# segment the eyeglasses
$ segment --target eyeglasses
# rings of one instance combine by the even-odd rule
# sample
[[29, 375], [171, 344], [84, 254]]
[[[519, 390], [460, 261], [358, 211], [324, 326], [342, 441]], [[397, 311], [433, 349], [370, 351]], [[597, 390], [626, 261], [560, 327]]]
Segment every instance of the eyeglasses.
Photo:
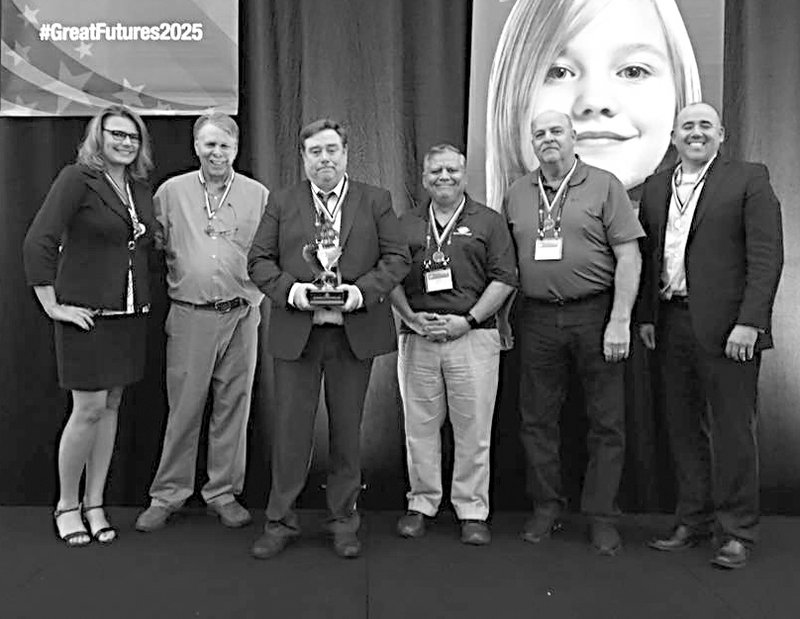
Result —
[[111, 135], [112, 139], [117, 142], [124, 142], [125, 138], [128, 138], [132, 144], [136, 144], [140, 143], [141, 139], [139, 134], [135, 133], [130, 133], [118, 130], [110, 130], [103, 128], [102, 130], [107, 133]]

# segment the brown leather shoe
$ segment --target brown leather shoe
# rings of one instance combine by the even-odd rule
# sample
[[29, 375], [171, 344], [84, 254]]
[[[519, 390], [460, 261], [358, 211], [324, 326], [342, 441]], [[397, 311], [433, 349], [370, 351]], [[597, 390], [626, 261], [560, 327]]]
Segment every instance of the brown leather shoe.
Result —
[[533, 516], [526, 521], [521, 536], [522, 540], [532, 543], [539, 543], [550, 538], [551, 534], [561, 530], [562, 526], [558, 518], [558, 512], [536, 511]]
[[749, 550], [743, 543], [735, 539], [730, 539], [720, 547], [716, 555], [711, 561], [714, 566], [725, 569], [737, 569], [745, 567], [747, 563], [749, 555]]
[[652, 539], [647, 545], [652, 549], [669, 552], [681, 551], [695, 546], [702, 541], [710, 537], [710, 533], [706, 531], [700, 531], [691, 528], [685, 525], [678, 525], [673, 531], [669, 537]]
[[396, 529], [399, 536], [406, 538], [417, 538], [422, 537], [425, 533], [425, 517], [422, 513], [411, 510], [399, 518]]
[[468, 545], [488, 545], [491, 541], [491, 534], [488, 525], [485, 521], [477, 520], [463, 520], [461, 524], [461, 542]]
[[220, 521], [225, 527], [232, 528], [238, 528], [246, 526], [252, 522], [252, 516], [248, 510], [247, 510], [235, 500], [222, 505], [214, 504], [207, 505], [207, 512], [211, 515], [219, 516]]
[[337, 532], [333, 534], [333, 548], [335, 552], [339, 557], [348, 559], [360, 557], [361, 551], [361, 544], [355, 532]]
[[592, 546], [597, 554], [605, 556], [614, 556], [622, 549], [622, 540], [616, 528], [612, 523], [604, 521], [596, 521], [591, 523], [590, 528], [590, 537]]
[[256, 540], [251, 548], [251, 555], [257, 559], [271, 559], [279, 554], [292, 542], [297, 538], [297, 535], [282, 535], [271, 532], [266, 532]]
[[158, 505], [153, 504], [140, 514], [137, 519], [135, 525], [136, 530], [142, 532], [151, 532], [163, 528], [166, 524], [173, 512], [171, 509]]

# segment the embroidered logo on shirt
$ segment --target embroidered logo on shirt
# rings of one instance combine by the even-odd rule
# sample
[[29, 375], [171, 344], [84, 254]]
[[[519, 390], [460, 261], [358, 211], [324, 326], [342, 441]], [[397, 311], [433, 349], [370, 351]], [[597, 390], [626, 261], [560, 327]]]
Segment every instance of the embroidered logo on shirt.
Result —
[[464, 236], [472, 236], [472, 233], [468, 226], [459, 226], [453, 231], [453, 235]]

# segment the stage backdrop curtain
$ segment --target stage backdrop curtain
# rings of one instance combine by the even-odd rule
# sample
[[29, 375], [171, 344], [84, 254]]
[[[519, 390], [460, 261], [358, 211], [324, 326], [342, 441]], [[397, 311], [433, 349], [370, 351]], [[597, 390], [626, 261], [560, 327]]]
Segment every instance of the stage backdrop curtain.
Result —
[[[296, 137], [302, 125], [325, 115], [341, 121], [349, 128], [349, 170], [353, 178], [388, 188], [399, 213], [421, 197], [419, 171], [422, 155], [429, 146], [446, 140], [464, 149], [469, 50], [470, 4], [467, 0], [242, 0], [240, 7], [240, 152], [237, 167], [272, 189], [299, 181], [303, 175]], [[55, 501], [57, 444], [69, 406], [68, 396], [57, 387], [51, 325], [24, 281], [21, 251], [23, 237], [57, 172], [73, 159], [87, 121], [79, 118], [23, 119], [0, 119], [0, 372], [0, 504], [47, 504]], [[167, 305], [161, 277], [150, 322], [147, 375], [143, 381], [127, 391], [121, 410], [118, 440], [108, 486], [108, 503], [143, 504], [158, 460], [167, 410], [164, 386], [164, 347], [163, 322]], [[393, 505], [402, 505], [403, 472], [402, 429], [393, 354], [376, 362], [365, 419], [367, 477], [389, 476]], [[263, 505], [268, 484], [266, 450], [272, 397], [270, 359], [263, 355], [258, 371], [245, 498], [252, 505]], [[195, 168], [190, 118], [146, 118], [153, 138], [157, 166], [152, 179], [155, 186], [169, 176]], [[376, 480], [368, 494], [372, 503], [382, 503], [384, 484]], [[322, 499], [317, 484], [311, 483], [310, 504]], [[206, 458], [201, 448], [199, 469]]]
[[727, 0], [725, 15], [725, 50], [723, 123], [728, 131], [723, 150], [732, 157], [765, 163], [769, 169], [773, 186], [782, 204], [785, 257], [783, 276], [776, 300], [773, 323], [775, 350], [766, 352], [763, 357], [760, 386], [759, 439], [761, 448], [762, 499], [765, 510], [797, 513], [800, 509], [800, 414], [800, 318], [796, 309], [800, 306], [800, 215], [798, 208], [800, 147], [800, 49], [797, 38], [800, 27], [800, 5], [794, 0]]
[[[349, 168], [353, 178], [390, 188], [398, 213], [424, 197], [419, 180], [421, 157], [428, 146], [445, 140], [464, 147], [471, 19], [469, 0], [242, 0], [240, 10], [241, 53], [239, 122], [242, 130], [237, 168], [275, 189], [303, 178], [296, 136], [304, 122], [330, 115], [350, 128]], [[766, 510], [798, 512], [800, 422], [795, 412], [800, 404], [798, 298], [798, 217], [793, 199], [800, 191], [797, 179], [800, 72], [795, 36], [800, 26], [800, 9], [793, 0], [727, 0], [726, 15], [724, 120], [729, 130], [726, 148], [729, 155], [767, 162], [784, 209], [787, 261], [775, 315], [777, 349], [763, 356], [760, 431]], [[73, 159], [85, 125], [85, 119], [0, 119], [0, 386], [0, 504], [49, 504], [55, 500], [57, 443], [69, 407], [68, 396], [57, 388], [51, 325], [23, 280], [21, 240], [57, 172]], [[144, 380], [127, 391], [121, 411], [117, 449], [112, 464], [107, 501], [113, 504], [144, 504], [160, 451], [166, 414], [163, 322], [167, 307], [162, 276], [158, 281], [148, 335], [148, 367]], [[651, 395], [648, 361], [640, 347], [627, 375], [629, 448], [622, 498], [625, 510], [671, 509], [671, 482], [664, 451], [664, 437]], [[395, 354], [377, 360], [367, 400], [364, 427], [365, 507], [402, 508], [405, 485], [401, 412], [395, 376]], [[516, 404], [518, 360], [514, 351], [504, 356], [495, 428], [492, 479], [496, 509], [527, 508]], [[269, 482], [266, 455], [274, 400], [271, 359], [262, 354], [257, 375], [245, 496], [249, 506], [263, 505]], [[153, 186], [170, 176], [196, 167], [189, 118], [149, 118], [157, 163]], [[564, 463], [567, 475], [579, 483], [585, 451], [582, 438], [579, 396], [566, 407]], [[326, 448], [323, 414], [317, 429], [318, 445], [305, 505], [322, 506], [321, 479]], [[205, 457], [201, 448], [198, 468], [202, 471]]]

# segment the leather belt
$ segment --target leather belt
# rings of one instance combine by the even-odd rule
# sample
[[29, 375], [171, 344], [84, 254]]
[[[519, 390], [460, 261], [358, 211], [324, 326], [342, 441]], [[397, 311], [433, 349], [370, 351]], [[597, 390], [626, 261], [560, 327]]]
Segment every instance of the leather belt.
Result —
[[181, 305], [194, 308], [195, 309], [216, 311], [220, 313], [227, 313], [236, 308], [247, 304], [246, 300], [242, 298], [234, 298], [234, 299], [223, 301], [218, 301], [202, 304], [197, 304], [176, 299], [171, 299], [172, 302]]
[[545, 306], [559, 306], [572, 305], [595, 300], [610, 294], [610, 290], [606, 290], [595, 293], [582, 297], [565, 299], [552, 297], [552, 298], [543, 299], [532, 297], [524, 297], [525, 301]]

